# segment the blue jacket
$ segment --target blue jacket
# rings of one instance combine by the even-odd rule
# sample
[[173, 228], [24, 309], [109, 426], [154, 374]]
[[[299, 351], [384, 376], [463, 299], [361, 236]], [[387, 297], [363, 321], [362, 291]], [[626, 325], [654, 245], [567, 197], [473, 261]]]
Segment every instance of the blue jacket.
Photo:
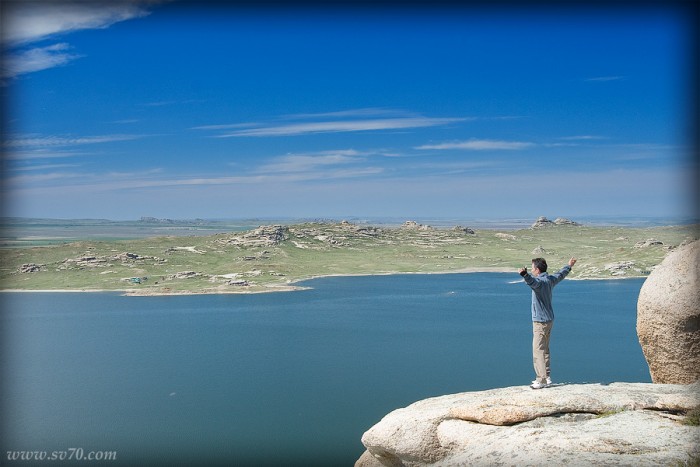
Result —
[[554, 320], [554, 313], [552, 303], [552, 289], [567, 276], [571, 269], [567, 264], [561, 270], [554, 274], [549, 274], [544, 272], [535, 277], [527, 273], [523, 278], [532, 290], [532, 318], [533, 322], [548, 322]]

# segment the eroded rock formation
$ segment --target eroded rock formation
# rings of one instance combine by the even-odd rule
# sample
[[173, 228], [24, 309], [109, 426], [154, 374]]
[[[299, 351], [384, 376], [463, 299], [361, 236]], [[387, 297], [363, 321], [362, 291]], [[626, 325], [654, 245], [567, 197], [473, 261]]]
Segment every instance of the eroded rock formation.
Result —
[[562, 385], [536, 391], [524, 386], [448, 395], [419, 401], [407, 407], [393, 411], [363, 435], [362, 440], [367, 450], [357, 462], [356, 467], [401, 466], [441, 466], [464, 465], [476, 466], [511, 465], [681, 465], [700, 454], [700, 427], [682, 424], [685, 413], [700, 404], [700, 382], [694, 385], [662, 385], [643, 383], [581, 384]]

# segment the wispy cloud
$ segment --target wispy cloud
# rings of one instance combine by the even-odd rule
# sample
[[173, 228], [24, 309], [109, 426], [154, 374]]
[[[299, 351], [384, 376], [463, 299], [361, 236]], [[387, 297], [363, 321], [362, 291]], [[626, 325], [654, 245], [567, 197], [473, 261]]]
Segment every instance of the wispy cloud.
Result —
[[601, 77], [597, 77], [589, 78], [585, 79], [585, 81], [592, 82], [603, 82], [614, 81], [623, 80], [626, 78], [623, 76], [603, 76]]
[[599, 140], [603, 140], [608, 138], [603, 136], [587, 135], [577, 135], [579, 136], [574, 136], [562, 137], [558, 138], [559, 140], [570, 141], [582, 141]]
[[41, 165], [33, 165], [23, 166], [11, 167], [11, 170], [18, 171], [34, 171], [51, 170], [67, 168], [72, 168], [79, 167], [79, 164], [45, 164]]
[[424, 145], [416, 147], [415, 149], [424, 150], [450, 150], [454, 149], [461, 150], [471, 150], [475, 151], [484, 150], [520, 150], [529, 148], [535, 146], [535, 144], [530, 142], [509, 141], [495, 140], [486, 140], [473, 139], [466, 141], [458, 141]]
[[64, 65], [82, 56], [70, 52], [71, 46], [66, 43], [60, 43], [49, 46], [36, 48], [23, 51], [16, 54], [7, 56], [3, 62], [1, 74], [2, 78], [13, 78], [22, 74], [34, 72]]
[[398, 117], [418, 117], [421, 115], [404, 110], [379, 107], [373, 107], [371, 108], [363, 108], [329, 112], [321, 113], [305, 113], [286, 115], [281, 118], [297, 120], [305, 119], [338, 118], [363, 117], [363, 118], [379, 116], [387, 117], [391, 116]]
[[149, 11], [140, 5], [154, 2], [134, 1], [92, 2], [80, 1], [40, 2], [28, 1], [8, 2], [3, 12], [6, 16], [3, 21], [2, 42], [12, 44], [19, 44], [40, 41], [60, 34], [87, 29], [104, 29], [115, 23], [148, 15]]
[[252, 122], [247, 123], [222, 124], [198, 126], [190, 129], [197, 130], [220, 130], [242, 128], [260, 127], [264, 125], [262, 123]]
[[48, 172], [50, 173], [33, 174], [19, 175], [7, 178], [4, 183], [10, 187], [27, 187], [36, 184], [43, 185], [50, 181], [81, 178], [85, 175], [80, 173], [56, 172]]
[[[204, 176], [195, 177], [159, 176], [153, 171], [129, 175], [118, 173], [106, 174], [64, 173], [60, 172], [32, 175], [21, 175], [7, 178], [4, 188], [16, 194], [40, 193], [47, 194], [71, 191], [84, 194], [98, 192], [138, 189], [151, 189], [190, 186], [239, 186], [243, 185], [264, 186], [274, 186], [285, 183], [300, 183], [312, 181], [322, 181], [361, 178], [380, 174], [384, 171], [378, 167], [356, 167], [322, 171], [316, 171], [281, 173], [255, 173], [233, 176]], [[50, 185], [50, 181], [58, 182]]]
[[104, 143], [119, 141], [135, 140], [143, 137], [143, 135], [104, 135], [100, 136], [71, 137], [69, 136], [34, 136], [15, 138], [11, 138], [3, 143], [4, 146], [11, 148], [36, 147], [57, 147]]
[[[214, 136], [221, 138], [236, 137], [267, 137], [294, 136], [310, 134], [352, 132], [390, 130], [440, 126], [467, 120], [467, 118], [433, 118], [416, 115], [396, 115], [397, 111], [385, 109], [358, 109], [345, 111], [315, 114], [302, 114], [284, 117], [284, 121], [279, 121], [264, 123], [241, 123], [200, 126], [192, 129], [207, 130], [216, 130], [235, 129]], [[289, 122], [289, 120], [306, 120]]]
[[6, 79], [11, 79], [21, 75], [65, 65], [84, 55], [70, 52], [71, 47], [68, 43], [63, 42], [41, 47], [28, 48], [33, 43], [54, 38], [60, 35], [87, 29], [105, 29], [115, 23], [148, 15], [149, 11], [141, 5], [157, 3], [155, 1], [125, 0], [109, 2], [74, 1], [21, 1], [7, 2], [3, 9], [4, 16], [0, 33], [0, 40], [6, 51], [0, 76]]
[[50, 148], [34, 148], [15, 150], [9, 150], [2, 156], [9, 160], [25, 161], [29, 160], [52, 159], [73, 157], [86, 155], [86, 153], [77, 151], [65, 150]]
[[260, 166], [257, 171], [264, 173], [295, 172], [306, 172], [333, 166], [350, 164], [365, 160], [364, 155], [358, 151], [349, 149], [351, 150], [328, 151], [312, 154], [292, 154], [279, 157], [267, 164]]

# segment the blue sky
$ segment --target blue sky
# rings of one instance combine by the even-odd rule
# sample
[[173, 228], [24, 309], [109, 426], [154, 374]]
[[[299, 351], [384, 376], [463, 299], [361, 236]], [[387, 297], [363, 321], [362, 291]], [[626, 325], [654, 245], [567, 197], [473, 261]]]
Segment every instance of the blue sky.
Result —
[[425, 6], [325, 7], [318, 5], [243, 7], [234, 3], [116, 2], [4, 2], [2, 91], [6, 100], [3, 194], [6, 215], [33, 217], [135, 219], [144, 216], [177, 218], [308, 217], [505, 218], [615, 216], [692, 216], [691, 200], [697, 165], [692, 156], [690, 92], [694, 65], [691, 60], [692, 23], [687, 23], [687, 12], [679, 8], [588, 8], [581, 6], [556, 10], [507, 4], [493, 10], [483, 6]]

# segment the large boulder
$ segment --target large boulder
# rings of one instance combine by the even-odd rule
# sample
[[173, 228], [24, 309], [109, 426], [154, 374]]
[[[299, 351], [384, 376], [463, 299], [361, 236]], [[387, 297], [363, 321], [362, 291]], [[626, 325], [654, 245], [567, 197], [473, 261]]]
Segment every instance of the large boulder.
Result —
[[544, 216], [540, 216], [531, 226], [531, 229], [535, 229], [548, 227], [556, 225], [553, 222]]
[[639, 295], [637, 309], [637, 334], [654, 383], [683, 384], [691, 384], [700, 378], [700, 241], [695, 241], [671, 252], [649, 276], [643, 285]]
[[390, 413], [363, 435], [362, 440], [367, 450], [356, 463], [356, 467], [452, 465], [486, 466], [499, 465], [636, 465], [683, 465], [700, 455], [700, 427], [684, 423], [685, 413], [700, 404], [700, 382], [694, 385], [670, 385], [643, 383], [579, 384], [561, 385], [536, 391], [524, 386], [456, 394], [427, 399]]

